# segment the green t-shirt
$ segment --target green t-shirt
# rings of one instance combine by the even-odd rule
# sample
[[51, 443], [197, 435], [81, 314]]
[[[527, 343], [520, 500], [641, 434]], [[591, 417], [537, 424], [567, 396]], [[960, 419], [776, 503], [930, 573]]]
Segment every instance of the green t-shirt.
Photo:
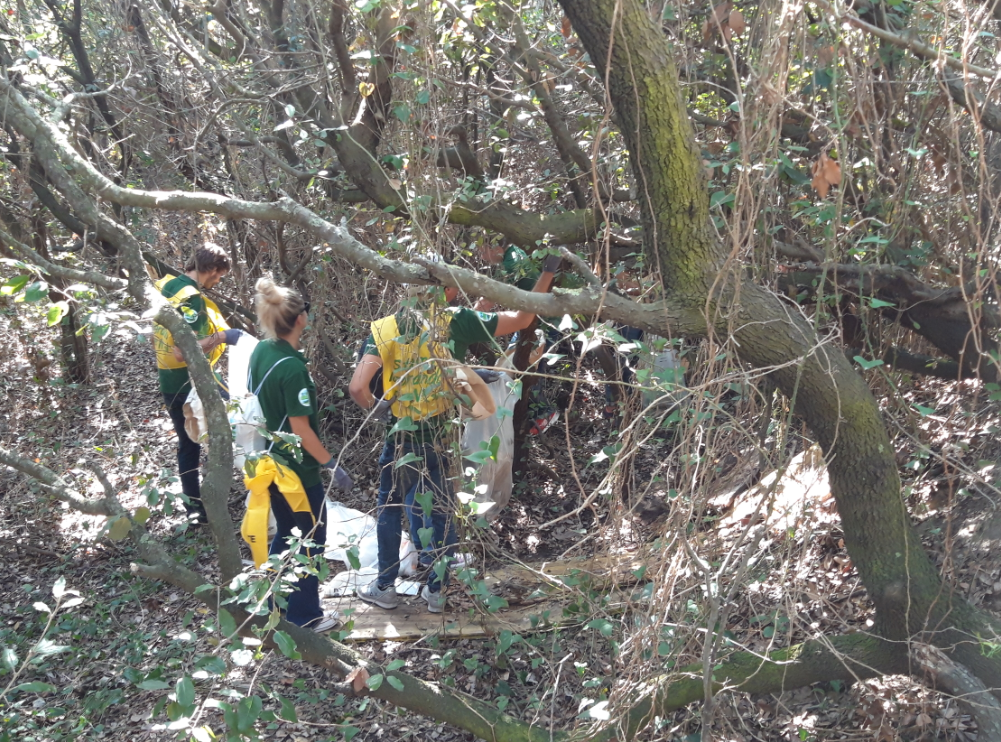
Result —
[[[208, 336], [210, 326], [205, 303], [201, 293], [196, 293], [188, 298], [178, 307], [178, 311], [188, 323], [198, 339], [203, 339]], [[162, 393], [173, 395], [190, 391], [190, 378], [187, 366], [175, 369], [158, 369], [159, 385]], [[183, 274], [176, 277], [164, 285], [161, 291], [162, 295], [168, 299], [172, 297], [184, 288], [190, 286], [198, 288], [197, 283], [191, 278]]]
[[[470, 345], [481, 342], [494, 342], [494, 335], [499, 319], [497, 313], [480, 312], [465, 308], [451, 308], [447, 310], [452, 316], [448, 328], [448, 345], [454, 359], [463, 363]], [[445, 414], [415, 422], [418, 430], [407, 432], [404, 436], [418, 443], [426, 443], [441, 439], [447, 419]], [[363, 355], [380, 356], [372, 335], [370, 333], [363, 349]]]
[[[252, 353], [249, 366], [250, 391], [256, 392], [269, 432], [292, 433], [288, 417], [308, 416], [310, 427], [318, 436], [318, 410], [315, 385], [307, 369], [307, 359], [283, 339], [268, 339], [259, 343]], [[284, 449], [276, 442], [273, 449], [299, 477], [304, 487], [310, 487], [320, 483], [320, 463], [307, 452], [302, 449], [302, 462], [297, 462], [288, 448]]]

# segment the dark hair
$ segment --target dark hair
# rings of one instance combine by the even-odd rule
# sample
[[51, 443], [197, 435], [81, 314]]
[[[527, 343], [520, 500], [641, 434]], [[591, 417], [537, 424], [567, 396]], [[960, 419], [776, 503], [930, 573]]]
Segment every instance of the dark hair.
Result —
[[200, 273], [209, 273], [213, 271], [221, 271], [228, 272], [231, 267], [230, 259], [222, 247], [211, 243], [205, 243], [194, 251], [184, 267], [185, 271], [196, 271]]
[[267, 337], [274, 338], [285, 337], [291, 333], [298, 317], [305, 310], [306, 305], [300, 293], [295, 289], [278, 286], [271, 278], [263, 277], [256, 282], [255, 304], [260, 326]]

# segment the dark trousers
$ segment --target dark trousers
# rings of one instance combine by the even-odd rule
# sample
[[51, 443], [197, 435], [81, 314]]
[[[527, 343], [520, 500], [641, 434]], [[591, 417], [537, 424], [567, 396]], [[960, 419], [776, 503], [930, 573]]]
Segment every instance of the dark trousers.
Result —
[[[279, 554], [288, 550], [293, 528], [298, 528], [303, 536], [318, 545], [314, 548], [302, 547], [299, 553], [311, 557], [322, 554], [326, 547], [325, 496], [323, 484], [319, 484], [304, 488], [312, 512], [294, 512], [276, 486], [270, 485], [271, 508], [277, 522], [277, 533], [270, 545], [269, 554]], [[314, 574], [300, 577], [293, 585], [294, 590], [287, 598], [286, 620], [300, 626], [323, 616], [319, 593], [319, 579]]]
[[[175, 394], [162, 394], [178, 440], [177, 457], [179, 477], [181, 481], [182, 492], [187, 499], [185, 506], [189, 515], [197, 515], [204, 519], [205, 515], [204, 507], [201, 499], [199, 474], [201, 445], [190, 439], [184, 428], [184, 417], [183, 406], [190, 391], [186, 390]], [[225, 400], [229, 399], [228, 392], [220, 386], [220, 394]]]
[[201, 446], [190, 439], [184, 428], [184, 419], [183, 406], [188, 395], [188, 390], [175, 394], [162, 394], [178, 440], [177, 456], [178, 468], [182, 491], [187, 499], [185, 506], [188, 514], [204, 516], [204, 508], [201, 500], [199, 472]]
[[[402, 536], [402, 514], [406, 510], [417, 550], [432, 561], [437, 558], [452, 556], [457, 539], [454, 517], [455, 499], [448, 476], [449, 460], [443, 449], [431, 443], [397, 442], [388, 438], [379, 459], [380, 477], [380, 488], [377, 501], [377, 531], [380, 575], [378, 579], [381, 586], [394, 585], [400, 569], [399, 555]], [[416, 496], [432, 492], [432, 511], [429, 519]], [[428, 573], [427, 584], [432, 592], [441, 590], [442, 582], [433, 569]], [[431, 528], [430, 539], [423, 539], [429, 548], [423, 549], [419, 529]], [[399, 467], [396, 462], [406, 458], [409, 453], [415, 455], [406, 463]], [[444, 575], [444, 583], [448, 582], [448, 571]]]

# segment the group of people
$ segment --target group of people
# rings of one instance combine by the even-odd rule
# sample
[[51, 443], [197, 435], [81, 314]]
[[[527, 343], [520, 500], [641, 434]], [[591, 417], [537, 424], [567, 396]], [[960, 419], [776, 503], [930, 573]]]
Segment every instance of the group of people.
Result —
[[[377, 501], [378, 577], [357, 590], [358, 598], [384, 609], [394, 609], [400, 602], [396, 591], [404, 510], [410, 523], [410, 531], [427, 572], [421, 592], [430, 612], [439, 613], [444, 610], [449, 561], [456, 543], [454, 491], [450, 479], [451, 462], [443, 434], [462, 396], [449, 371], [452, 362], [464, 362], [469, 346], [526, 329], [535, 317], [526, 311], [487, 312], [454, 306], [459, 292], [454, 288], [415, 288], [397, 313], [373, 321], [348, 388], [351, 398], [362, 408], [400, 421], [389, 427], [379, 461], [380, 482]], [[316, 388], [301, 350], [303, 333], [309, 328], [310, 305], [296, 289], [280, 286], [268, 277], [256, 281], [255, 307], [262, 336], [250, 358], [248, 387], [256, 393], [269, 435], [278, 442], [278, 434], [296, 435], [301, 451], [281, 456], [284, 466], [300, 481], [310, 511], [291, 507], [277, 485], [270, 485], [270, 505], [278, 528], [269, 548], [271, 554], [283, 554], [294, 541], [293, 529], [308, 539], [301, 552], [309, 556], [322, 551], [326, 540], [325, 511], [321, 469], [331, 469], [336, 485], [347, 492], [354, 482], [321, 441]], [[230, 270], [230, 260], [222, 249], [207, 243], [193, 252], [182, 275], [163, 277], [156, 286], [189, 325], [213, 365], [228, 345], [237, 343], [243, 331], [229, 328], [217, 308], [200, 290], [213, 288]], [[155, 331], [160, 387], [177, 435], [181, 487], [190, 521], [197, 524], [206, 518], [199, 487], [199, 445], [185, 431], [183, 405], [191, 389], [187, 366], [167, 330], [157, 325]], [[340, 625], [336, 613], [324, 614], [316, 575], [306, 572], [295, 581], [284, 612], [288, 621], [323, 633]], [[548, 292], [561, 259], [554, 255], [546, 260], [532, 288], [535, 292]], [[220, 378], [220, 394], [229, 396]], [[285, 450], [288, 444], [271, 444]]]

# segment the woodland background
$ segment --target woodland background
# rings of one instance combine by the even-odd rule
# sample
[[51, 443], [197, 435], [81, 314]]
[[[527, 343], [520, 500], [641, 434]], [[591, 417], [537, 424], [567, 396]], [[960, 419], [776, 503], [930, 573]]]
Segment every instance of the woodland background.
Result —
[[[0, 536], [10, 563], [0, 582], [0, 739], [610, 739], [1001, 739], [999, 598], [997, 262], [1001, 113], [997, 103], [999, 5], [969, 1], [699, 3], [623, 0], [493, 2], [343, 0], [189, 3], [23, 1], [0, 6], [0, 253], [0, 385]], [[252, 330], [251, 285], [265, 272], [301, 289], [314, 308], [306, 348], [324, 407], [324, 436], [359, 483], [347, 505], [372, 510], [381, 430], [349, 403], [344, 388], [367, 323], [399, 306], [400, 282], [438, 283], [554, 318], [564, 333], [541, 393], [564, 414], [547, 434], [529, 439], [527, 405], [518, 408], [519, 482], [513, 502], [490, 529], [469, 525], [467, 539], [484, 570], [547, 559], [612, 557], [640, 561], [613, 583], [575, 577], [551, 588], [561, 607], [553, 626], [484, 639], [348, 645], [248, 614], [245, 603], [270, 583], [244, 570], [233, 532], [242, 506], [222, 404], [208, 404], [210, 450], [204, 471], [210, 530], [186, 531], [176, 512], [173, 445], [156, 390], [150, 328], [154, 315], [190, 350], [194, 340], [156, 300], [146, 272], [176, 271], [197, 243], [224, 244], [236, 266], [214, 296], [237, 324]], [[627, 324], [661, 336], [684, 355], [686, 380], [641, 374], [613, 397], [614, 415], [606, 419], [604, 383], [616, 380], [616, 358], [654, 356], [664, 341], [627, 349], [616, 329]], [[564, 250], [564, 279], [552, 295], [534, 297], [489, 277], [511, 243], [535, 257]], [[533, 602], [532, 588], [491, 593], [475, 575], [455, 588], [456, 610], [492, 613]], [[667, 403], [647, 408], [637, 386], [659, 389]], [[208, 368], [190, 354], [195, 385], [208, 389]]]

